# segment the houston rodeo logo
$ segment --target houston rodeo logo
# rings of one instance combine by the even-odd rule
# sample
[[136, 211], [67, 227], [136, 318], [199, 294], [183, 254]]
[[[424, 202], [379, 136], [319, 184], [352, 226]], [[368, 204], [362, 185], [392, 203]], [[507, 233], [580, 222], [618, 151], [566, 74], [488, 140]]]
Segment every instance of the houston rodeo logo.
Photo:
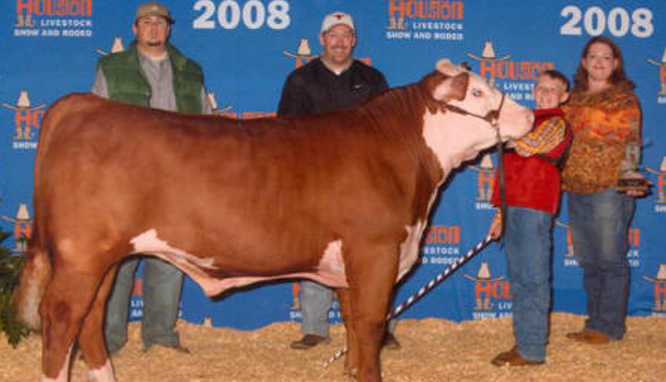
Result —
[[[475, 302], [473, 315], [474, 319], [493, 318], [502, 317], [508, 315], [511, 309], [511, 302], [501, 300], [511, 300], [510, 282], [506, 281], [502, 281], [505, 276], [493, 277], [491, 275], [489, 264], [487, 261], [482, 261], [476, 276], [465, 274], [464, 277], [474, 282], [474, 294]], [[500, 301], [496, 308], [494, 301]], [[498, 316], [498, 312], [493, 312], [494, 309], [500, 311]]]
[[492, 157], [490, 154], [486, 153], [480, 161], [478, 165], [473, 165], [469, 166], [472, 170], [477, 172], [477, 195], [475, 201], [475, 210], [492, 210], [493, 206], [490, 204], [492, 197], [495, 178], [495, 169], [493, 163]]
[[309, 40], [305, 38], [301, 38], [296, 53], [293, 53], [287, 50], [283, 51], [284, 55], [288, 57], [296, 59], [295, 67], [298, 68], [306, 64], [311, 60], [319, 57], [319, 54], [313, 54], [310, 47]]
[[464, 2], [449, 0], [387, 0], [388, 14], [388, 23], [386, 35], [387, 39], [410, 39], [462, 41], [464, 37]]
[[405, 30], [409, 28], [404, 19], [411, 20], [420, 20], [433, 22], [455, 20], [462, 20], [464, 17], [464, 2], [459, 0], [388, 0], [388, 9], [389, 25], [387, 29], [392, 30]]
[[110, 51], [109, 52], [99, 49], [96, 50], [97, 53], [103, 56], [105, 56], [112, 53], [118, 53], [124, 51], [124, 45], [121, 37], [115, 37]]
[[16, 27], [32, 27], [36, 25], [32, 17], [49, 16], [92, 16], [92, 0], [16, 0], [16, 14], [17, 18]]
[[644, 280], [653, 284], [654, 286], [654, 298], [655, 304], [652, 311], [660, 315], [666, 315], [666, 264], [660, 264], [659, 268], [657, 272], [656, 278], [648, 276], [643, 276]]
[[16, 105], [12, 105], [5, 102], [1, 105], [14, 113], [14, 138], [13, 148], [18, 149], [35, 149], [37, 146], [36, 140], [37, 136], [35, 132], [40, 128], [41, 122], [46, 106], [45, 104], [35, 107], [31, 105], [29, 94], [27, 90], [21, 90]]
[[496, 77], [498, 76], [499, 70], [497, 70], [498, 64], [500, 62], [508, 60], [511, 56], [511, 54], [507, 54], [503, 56], [499, 57], [496, 54], [493, 46], [492, 41], [486, 41], [480, 57], [473, 53], [467, 53], [467, 55], [480, 63], [480, 68], [479, 72], [480, 76], [487, 78], [488, 83], [492, 86], [494, 86]]
[[16, 20], [13, 33], [14, 37], [92, 37], [92, 26], [93, 0], [15, 0]]
[[[497, 55], [491, 40], [485, 42], [482, 52], [480, 56], [474, 53], [466, 53], [469, 57], [479, 62], [479, 75], [487, 79], [489, 84], [496, 87], [513, 99], [518, 101], [529, 100], [533, 100], [532, 90], [538, 74], [554, 67], [554, 62], [526, 61], [520, 61], [508, 60], [513, 55], [509, 54]], [[505, 80], [500, 84], [496, 84], [496, 80]]]
[[665, 49], [660, 62], [657, 61], [651, 58], [647, 59], [648, 63], [655, 65], [659, 68], [659, 76], [660, 90], [658, 94], [658, 103], [662, 104], [666, 104], [666, 47]]
[[573, 248], [571, 231], [568, 225], [562, 222], [557, 218], [554, 223], [554, 227], [557, 229], [561, 228], [566, 231], [566, 251], [563, 255], [563, 265], [567, 267], [577, 267], [578, 263], [574, 256], [574, 252]]
[[20, 203], [15, 218], [2, 215], [2, 219], [7, 221], [13, 224], [13, 236], [16, 244], [15, 248], [10, 251], [14, 254], [24, 254], [27, 248], [27, 242], [31, 235], [32, 231], [32, 223], [26, 203]]
[[646, 171], [651, 174], [657, 177], [656, 183], [657, 199], [655, 202], [655, 213], [666, 213], [666, 156], [663, 157], [660, 165], [658, 169], [646, 167]]

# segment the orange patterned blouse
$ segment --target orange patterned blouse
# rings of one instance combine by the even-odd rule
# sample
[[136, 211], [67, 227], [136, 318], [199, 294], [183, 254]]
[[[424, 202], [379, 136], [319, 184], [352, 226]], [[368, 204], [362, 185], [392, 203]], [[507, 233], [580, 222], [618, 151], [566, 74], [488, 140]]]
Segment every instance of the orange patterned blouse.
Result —
[[573, 144], [562, 175], [563, 183], [563, 190], [585, 194], [595, 193], [615, 185], [620, 176], [628, 145], [640, 145], [640, 137], [641, 111], [638, 99], [628, 85], [618, 85], [591, 95], [586, 94], [582, 91], [573, 90], [568, 103], [562, 108], [574, 134]]

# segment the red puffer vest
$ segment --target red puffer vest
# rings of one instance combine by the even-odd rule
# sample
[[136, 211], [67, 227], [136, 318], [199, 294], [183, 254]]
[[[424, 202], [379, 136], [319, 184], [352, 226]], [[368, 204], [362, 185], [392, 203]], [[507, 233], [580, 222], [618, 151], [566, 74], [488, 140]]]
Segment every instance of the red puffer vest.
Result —
[[[508, 152], [504, 154], [505, 191], [506, 205], [516, 207], [530, 208], [556, 214], [559, 206], [561, 187], [560, 164], [565, 158], [573, 138], [572, 132], [567, 126], [564, 140], [552, 150], [546, 153], [525, 157], [520, 156], [513, 151]], [[535, 127], [554, 117], [563, 118], [563, 113], [560, 108], [553, 109], [535, 110]], [[492, 198], [492, 204], [498, 207], [500, 203], [499, 177], [496, 172]]]

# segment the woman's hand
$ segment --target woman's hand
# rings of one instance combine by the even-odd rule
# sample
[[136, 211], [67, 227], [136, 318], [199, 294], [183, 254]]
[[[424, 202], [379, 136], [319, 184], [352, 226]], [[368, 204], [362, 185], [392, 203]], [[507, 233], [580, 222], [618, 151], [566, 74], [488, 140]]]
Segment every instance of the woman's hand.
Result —
[[646, 179], [644, 175], [637, 171], [629, 171], [627, 172], [623, 173], [615, 189], [619, 192], [625, 193], [629, 196], [637, 198], [644, 197], [649, 193], [649, 189], [651, 185], [647, 178]]

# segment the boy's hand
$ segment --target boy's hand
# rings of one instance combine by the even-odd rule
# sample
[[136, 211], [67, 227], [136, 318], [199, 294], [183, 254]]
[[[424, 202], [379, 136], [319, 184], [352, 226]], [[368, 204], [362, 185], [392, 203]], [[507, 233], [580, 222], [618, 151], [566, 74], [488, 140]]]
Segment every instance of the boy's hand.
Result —
[[502, 233], [502, 221], [501, 214], [498, 212], [492, 222], [488, 232], [488, 236], [490, 236], [493, 240], [497, 240], [501, 237]]

